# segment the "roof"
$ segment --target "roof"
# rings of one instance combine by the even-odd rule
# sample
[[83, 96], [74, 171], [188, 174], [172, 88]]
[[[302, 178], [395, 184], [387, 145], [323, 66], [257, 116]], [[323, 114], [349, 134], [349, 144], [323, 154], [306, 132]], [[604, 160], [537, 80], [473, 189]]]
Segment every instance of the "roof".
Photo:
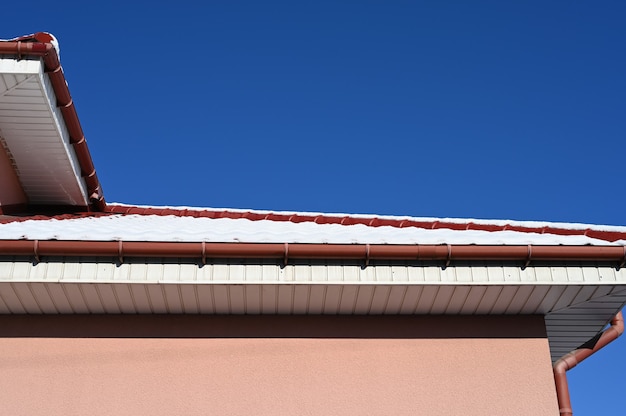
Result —
[[354, 214], [336, 214], [186, 207], [135, 206], [109, 203], [106, 212], [97, 214], [29, 215], [0, 217], [0, 239], [115, 241], [146, 241], [284, 243], [339, 244], [462, 244], [495, 245], [595, 245], [621, 246], [626, 244], [626, 227], [616, 226], [521, 221], [385, 216]]
[[57, 206], [76, 209], [102, 210], [105, 205], [101, 189], [77, 114], [59, 61], [58, 44], [52, 35], [42, 32], [9, 40], [0, 40], [0, 172], [5, 172], [0, 182], [0, 213], [16, 211], [28, 206]]

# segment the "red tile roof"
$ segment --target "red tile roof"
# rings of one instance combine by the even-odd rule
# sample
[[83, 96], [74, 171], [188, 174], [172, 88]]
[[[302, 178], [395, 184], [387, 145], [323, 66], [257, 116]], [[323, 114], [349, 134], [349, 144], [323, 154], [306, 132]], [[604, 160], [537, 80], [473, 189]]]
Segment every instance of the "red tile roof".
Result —
[[475, 223], [471, 220], [464, 222], [458, 220], [452, 221], [443, 219], [397, 218], [391, 218], [371, 216], [361, 216], [322, 214], [266, 212], [219, 209], [195, 209], [160, 207], [147, 207], [111, 204], [107, 206], [106, 212], [74, 213], [70, 214], [50, 215], [0, 216], [0, 223], [19, 222], [29, 220], [45, 220], [54, 219], [58, 220], [113, 215], [146, 215], [212, 218], [247, 219], [253, 221], [265, 220], [296, 223], [309, 222], [320, 224], [363, 225], [372, 227], [387, 226], [400, 228], [411, 227], [426, 229], [472, 230], [491, 231], [514, 231], [518, 232], [561, 235], [581, 235], [609, 242], [621, 240], [626, 240], [626, 232], [619, 230], [588, 228], [573, 227], [568, 229], [567, 224], [557, 224], [542, 226], [528, 226], [513, 222], [509, 223], [501, 221]]

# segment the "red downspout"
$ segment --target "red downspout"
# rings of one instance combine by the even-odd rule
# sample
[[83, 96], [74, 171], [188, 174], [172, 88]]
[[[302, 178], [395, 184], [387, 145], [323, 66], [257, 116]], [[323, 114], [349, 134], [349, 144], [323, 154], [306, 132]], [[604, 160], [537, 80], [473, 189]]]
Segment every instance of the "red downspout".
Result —
[[610, 327], [577, 349], [567, 354], [554, 363], [553, 368], [559, 409], [562, 416], [572, 416], [573, 414], [567, 381], [566, 372], [605, 346], [619, 337], [624, 332], [624, 321], [621, 311], [610, 321]]
[[102, 212], [106, 210], [106, 204], [90, 153], [86, 143], [84, 134], [78, 118], [58, 56], [57, 52], [51, 42], [53, 38], [50, 34], [43, 32], [19, 38], [13, 41], [0, 42], [0, 55], [15, 55], [19, 58], [27, 56], [34, 56], [43, 58], [45, 70], [49, 77], [57, 100], [56, 104], [60, 109], [69, 133], [70, 140], [80, 165], [81, 175], [84, 179], [87, 186], [87, 194], [93, 210]]

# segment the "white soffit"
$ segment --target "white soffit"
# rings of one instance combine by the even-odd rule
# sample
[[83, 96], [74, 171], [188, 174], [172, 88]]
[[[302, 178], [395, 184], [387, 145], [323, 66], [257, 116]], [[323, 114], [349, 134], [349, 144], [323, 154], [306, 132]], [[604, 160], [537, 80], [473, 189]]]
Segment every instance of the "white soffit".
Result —
[[377, 264], [366, 267], [348, 262], [307, 262], [282, 266], [274, 262], [233, 260], [227, 263], [210, 263], [203, 266], [193, 263], [180, 263], [175, 259], [129, 259], [120, 265], [96, 258], [67, 258], [36, 263], [16, 258], [0, 262], [0, 314], [143, 313], [206, 314], [322, 314], [395, 315], [399, 314], [496, 315], [544, 314], [552, 357], [556, 359], [592, 338], [626, 303], [626, 270], [594, 265], [540, 266], [522, 268], [504, 263], [456, 265], [444, 268], [436, 264]]
[[68, 133], [60, 109], [56, 107], [56, 98], [48, 76], [44, 73], [42, 60], [1, 58], [0, 63], [0, 141], [7, 151], [13, 163], [22, 186], [31, 204], [52, 205], [88, 205], [86, 188], [80, 173], [78, 161], [71, 147]]

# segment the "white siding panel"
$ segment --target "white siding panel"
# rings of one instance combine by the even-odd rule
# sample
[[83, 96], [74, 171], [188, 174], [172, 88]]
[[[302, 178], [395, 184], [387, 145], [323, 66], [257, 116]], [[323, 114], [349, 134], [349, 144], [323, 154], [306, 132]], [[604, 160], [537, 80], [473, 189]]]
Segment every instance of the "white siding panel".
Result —
[[212, 314], [216, 313], [215, 299], [214, 290], [215, 287], [211, 285], [197, 285], [196, 288], [199, 312], [201, 313]]
[[30, 275], [33, 269], [34, 268], [39, 266], [37, 265], [33, 267], [32, 263], [28, 262], [15, 262], [12, 272], [12, 281], [26, 281], [30, 280]]
[[582, 282], [585, 280], [583, 271], [581, 267], [571, 267], [571, 266], [566, 269], [567, 270], [568, 280], [570, 282]]
[[228, 300], [228, 309], [227, 313], [232, 314], [238, 314], [238, 315], [246, 313], [245, 302], [244, 285], [226, 285]]
[[105, 310], [103, 306], [96, 288], [96, 284], [84, 284], [78, 286], [84, 300], [84, 302], [87, 306], [90, 313], [105, 313]]
[[172, 284], [163, 284], [159, 285], [162, 289], [163, 293], [163, 297], [165, 301], [168, 313], [179, 314], [183, 313], [183, 308], [180, 290], [180, 286]]
[[[350, 311], [349, 313], [364, 315], [369, 313], [372, 307], [373, 298], [375, 290], [375, 286], [359, 286], [356, 285], [352, 286], [347, 286], [344, 290], [343, 294], [345, 302], [345, 305], [341, 308], [340, 313], [344, 313], [344, 309]], [[351, 299], [347, 299], [346, 294], [352, 291], [354, 289], [354, 294]], [[381, 310], [383, 305], [378, 305]], [[345, 290], [349, 288], [351, 290]]]
[[459, 313], [468, 315], [477, 313], [478, 308], [488, 289], [488, 286], [470, 286], [470, 290], [461, 309]]
[[244, 287], [245, 303], [246, 307], [245, 314], [252, 314], [256, 315], [261, 313], [262, 301], [262, 291], [260, 285], [246, 285]]
[[183, 313], [188, 314], [195, 314], [200, 313], [198, 302], [197, 291], [197, 286], [189, 284], [184, 284], [179, 286], [179, 290], [181, 295], [182, 303], [182, 309]]
[[494, 267], [489, 267], [487, 270], [488, 278], [489, 282], [499, 283], [504, 281], [504, 272], [502, 268], [503, 267], [492, 266]]
[[326, 293], [323, 304], [323, 314], [337, 314], [340, 300], [342, 293], [342, 286], [333, 285], [327, 286]]
[[162, 290], [161, 285], [157, 284], [149, 284], [145, 286], [146, 292], [152, 313], [168, 313], [167, 307], [164, 296]]
[[103, 308], [106, 313], [110, 313], [117, 314], [121, 312], [118, 301], [113, 290], [113, 285], [109, 284], [96, 284], [95, 288], [102, 303]]
[[[598, 278], [603, 282], [609, 282], [624, 281], [624, 268], [620, 269], [619, 273], [614, 271], [616, 270], [612, 268], [603, 268], [598, 270]], [[588, 275], [594, 272], [588, 272], [587, 277]]]
[[416, 303], [413, 309], [412, 313], [421, 314], [430, 314], [436, 297], [439, 290], [439, 286], [433, 286], [424, 286]]
[[389, 293], [385, 311], [386, 314], [399, 314], [404, 304], [405, 297], [409, 286], [403, 285], [394, 285], [389, 287]]
[[437, 282], [437, 283], [442, 281], [441, 268], [439, 267], [434, 267], [430, 266], [423, 269], [424, 273], [424, 277], [426, 282]]
[[[117, 302], [117, 304], [121, 313], [130, 314], [137, 313], [134, 300], [131, 291], [131, 286], [127, 284], [110, 284], [114, 296]], [[145, 311], [149, 310], [147, 307]]]
[[35, 301], [39, 310], [45, 314], [57, 314], [58, 311], [47, 290], [46, 284], [42, 283], [32, 283], [27, 285]]
[[23, 305], [14, 289], [14, 284], [5, 284], [1, 286], [0, 292], [3, 301], [7, 308], [13, 313], [22, 314], [27, 312], [26, 308]]
[[277, 313], [282, 314], [290, 314], [293, 308], [293, 304], [294, 288], [292, 285], [279, 285], [278, 288]]
[[548, 313], [550, 309], [544, 306], [544, 300], [546, 296], [550, 289], [550, 287], [545, 285], [540, 286], [534, 286], [532, 291], [526, 303], [525, 308], [528, 313], [532, 313], [543, 314]]
[[326, 297], [327, 285], [312, 285], [310, 288], [310, 296], [308, 306], [308, 313], [313, 314], [322, 314], [324, 311], [324, 306]]
[[338, 310], [338, 314], [351, 314], [355, 313], [355, 309], [358, 296], [360, 289], [359, 285], [348, 285], [344, 286], [341, 286], [341, 296], [339, 301]]
[[462, 283], [470, 283], [473, 279], [472, 270], [470, 266], [460, 266], [456, 267], [448, 267], [454, 271], [455, 278], [453, 282]]
[[519, 286], [514, 296], [508, 306], [506, 312], [508, 314], [518, 314], [523, 313], [524, 308], [530, 297], [533, 291], [533, 286]]
[[20, 302], [23, 306], [27, 313], [41, 313], [43, 312], [35, 297], [33, 295], [28, 283], [23, 285], [13, 285], [13, 289], [16, 295]]
[[457, 287], [452, 285], [448, 285], [446, 286], [440, 286], [436, 296], [429, 312], [431, 314], [444, 314], [448, 308]]
[[369, 310], [365, 313], [372, 314], [382, 314], [387, 313], [390, 297], [393, 286], [382, 286], [378, 285], [372, 287], [373, 291], [371, 298]]
[[488, 268], [481, 262], [477, 262], [471, 269], [472, 277], [472, 281], [476, 283], [485, 283], [489, 281]]
[[503, 286], [488, 286], [486, 291], [484, 295], [481, 299], [476, 309], [475, 314], [490, 314], [493, 310], [496, 302], [503, 290]]
[[5, 77], [11, 74], [37, 74], [43, 70], [42, 61], [41, 59], [17, 59], [6, 57], [0, 58], [0, 73], [3, 73]]
[[490, 313], [499, 315], [502, 314], [506, 314], [508, 307], [517, 293], [519, 287], [511, 286], [504, 286]]
[[[16, 264], [14, 261], [0, 261], [0, 281], [6, 280], [9, 281], [13, 280], [13, 270]], [[14, 260], [13, 257], [12, 260]]]
[[307, 285], [293, 285], [293, 314], [305, 314], [308, 312], [308, 308], [310, 299], [310, 290], [311, 286]]
[[2, 291], [0, 291], [0, 314], [8, 314], [12, 313], [11, 309], [9, 307], [5, 302], [3, 298]]
[[445, 310], [445, 314], [460, 314], [465, 304], [471, 290], [471, 286], [454, 286], [454, 291], [451, 297]]
[[426, 268], [420, 267], [408, 267], [407, 272], [409, 277], [409, 281], [417, 283], [426, 281], [426, 274], [425, 272]]
[[580, 303], [587, 302], [592, 297], [596, 290], [597, 289], [593, 286], [580, 286], [580, 289], [574, 298], [570, 303], [572, 305], [576, 305]]
[[[37, 102], [33, 103], [17, 102], [9, 102], [3, 97], [0, 101], [0, 114], [5, 114], [4, 111], [12, 111], [16, 112], [27, 111], [34, 111], [38, 112], [43, 111], [48, 112], [48, 107], [43, 98]], [[1, 76], [0, 81], [1, 83]], [[1, 84], [0, 87], [1, 90]]]
[[564, 288], [564, 289], [561, 295], [556, 303], [553, 307], [552, 310], [558, 310], [569, 307], [577, 296], [580, 291], [580, 286], [568, 286]]
[[401, 314], [411, 314], [415, 313], [419, 300], [425, 287], [426, 286], [407, 286], [404, 294], [401, 306], [399, 312]]
[[[397, 282], [408, 282], [409, 280], [408, 266], [391, 266], [392, 281]], [[385, 279], [380, 276], [379, 276], [381, 281], [385, 281]]]
[[[262, 313], [271, 314], [277, 313], [278, 309], [278, 293], [279, 285], [262, 285], [262, 303], [261, 307]], [[312, 296], [315, 292], [316, 286], [312, 286]], [[318, 303], [321, 305], [321, 302]]]
[[[361, 269], [357, 267], [351, 267], [349, 268], [343, 268], [343, 282], [366, 282], [374, 279], [368, 279], [368, 273], [361, 274]], [[390, 281], [392, 279], [391, 268], [385, 268], [387, 277], [386, 281]], [[374, 273], [374, 278], [378, 277]]]
[[224, 314], [225, 313], [233, 313], [239, 309], [237, 304], [234, 308], [231, 305], [232, 301], [231, 292], [231, 286], [226, 284], [217, 286], [214, 292], [215, 298], [216, 312]]
[[520, 281], [526, 283], [533, 283], [537, 281], [537, 277], [535, 273], [535, 268], [531, 267], [524, 267], [526, 268], [519, 270], [520, 276]]
[[85, 301], [83, 294], [80, 288], [82, 285], [71, 283], [63, 283], [61, 287], [72, 309], [75, 313], [82, 314], [90, 313], [91, 312]]

